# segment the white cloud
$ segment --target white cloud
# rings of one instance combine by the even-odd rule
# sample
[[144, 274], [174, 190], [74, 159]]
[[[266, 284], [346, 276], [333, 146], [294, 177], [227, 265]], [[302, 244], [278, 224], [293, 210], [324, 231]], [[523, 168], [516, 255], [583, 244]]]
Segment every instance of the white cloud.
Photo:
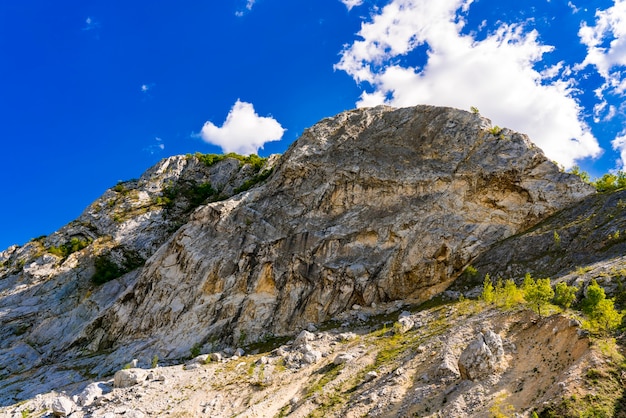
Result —
[[581, 9], [576, 6], [573, 2], [569, 1], [568, 0], [567, 6], [571, 8], [573, 13], [575, 14], [579, 12]]
[[587, 46], [587, 55], [581, 66], [582, 67], [589, 65], [595, 66], [600, 74], [606, 79], [607, 83], [606, 88], [610, 89], [618, 86], [621, 82], [621, 77], [620, 73], [610, 71], [617, 66], [626, 66], [626, 0], [615, 0], [614, 5], [606, 10], [600, 10], [596, 11], [596, 20], [594, 26], [582, 25], [579, 31], [579, 36], [583, 44]]
[[99, 22], [98, 22], [91, 17], [87, 17], [85, 20], [85, 26], [81, 29], [84, 31], [88, 31], [96, 29], [98, 29], [100, 25]]
[[200, 133], [201, 138], [208, 143], [221, 147], [224, 152], [234, 152], [247, 155], [256, 153], [265, 143], [280, 140], [285, 130], [273, 117], [261, 117], [256, 113], [252, 104], [237, 100], [228, 115], [222, 127], [218, 127], [209, 121], [205, 123]]
[[618, 166], [620, 166], [622, 170], [626, 167], [626, 132], [623, 132], [622, 135], [618, 136], [611, 142], [612, 148], [620, 153], [620, 159], [618, 162]]
[[363, 4], [363, 0], [340, 0], [347, 8], [349, 12], [352, 8], [360, 6]]
[[[369, 106], [384, 103], [396, 106], [408, 106], [423, 103], [456, 107], [466, 109], [475, 106], [495, 123], [525, 133], [543, 149], [548, 157], [567, 167], [573, 166], [575, 160], [589, 156], [598, 156], [601, 151], [597, 141], [582, 118], [580, 105], [573, 97], [573, 81], [564, 77], [572, 70], [559, 64], [541, 73], [533, 68], [552, 47], [539, 43], [537, 31], [526, 31], [522, 24], [501, 24], [496, 31], [479, 41], [469, 35], [460, 34], [464, 25], [463, 16], [468, 13], [472, 0], [393, 0], [369, 21], [363, 24], [358, 34], [361, 38], [345, 48], [335, 68], [345, 71], [359, 83], [368, 82], [374, 90], [362, 94], [359, 106]], [[423, 44], [428, 47], [427, 60], [423, 67], [400, 64], [402, 58]]]
[[[256, 1], [257, 0], [247, 0], [245, 7], [246, 11], [251, 11]], [[237, 17], [241, 17], [244, 16], [245, 12], [244, 10], [239, 10], [241, 11], [236, 11], [235, 14]]]
[[147, 91], [151, 88], [148, 85], [144, 84], [142, 85], [141, 86], [141, 91], [144, 92], [149, 92]]
[[165, 145], [162, 138], [158, 137], [154, 137], [155, 142], [150, 145], [149, 145], [143, 149], [146, 152], [152, 155], [158, 154], [162, 152], [165, 148]]

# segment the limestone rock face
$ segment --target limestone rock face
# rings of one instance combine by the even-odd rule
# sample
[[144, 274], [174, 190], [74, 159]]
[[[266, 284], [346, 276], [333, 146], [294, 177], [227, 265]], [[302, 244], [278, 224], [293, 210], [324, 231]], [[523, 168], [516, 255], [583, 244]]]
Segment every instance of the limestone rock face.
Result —
[[[102, 349], [107, 336], [99, 324], [101, 316], [134, 286], [140, 267], [180, 225], [186, 223], [193, 209], [206, 201], [228, 198], [263, 168], [271, 168], [277, 157], [270, 158], [264, 167], [254, 167], [235, 158], [224, 158], [214, 164], [208, 164], [197, 156], [177, 156], [162, 160], [138, 179], [121, 183], [108, 190], [85, 210], [79, 218], [51, 235], [35, 239], [22, 246], [13, 246], [0, 253], [0, 404], [35, 395], [42, 388], [54, 388], [60, 382], [66, 384], [85, 379], [76, 370], [75, 355], [92, 355]], [[97, 283], [92, 279], [103, 265], [110, 275]], [[120, 367], [130, 359], [117, 359], [107, 367]], [[41, 385], [26, 383], [21, 379], [42, 381]], [[92, 364], [82, 364], [82, 370], [89, 372]], [[69, 365], [59, 365], [69, 358]], [[45, 364], [58, 364], [56, 369]]]
[[324, 321], [356, 304], [363, 306], [400, 299], [422, 301], [445, 289], [471, 260], [493, 243], [531, 226], [551, 214], [593, 193], [593, 189], [572, 175], [561, 172], [526, 136], [505, 129], [496, 135], [489, 130], [490, 122], [476, 114], [448, 108], [420, 106], [401, 109], [382, 107], [350, 111], [322, 121], [306, 131], [280, 159], [272, 176], [262, 186], [227, 200], [202, 206], [149, 260], [132, 290], [103, 317], [104, 346], [128, 357], [137, 352], [151, 353], [157, 348], [166, 356], [186, 356], [193, 345], [240, 344], [257, 340], [269, 335], [282, 335], [309, 324]]

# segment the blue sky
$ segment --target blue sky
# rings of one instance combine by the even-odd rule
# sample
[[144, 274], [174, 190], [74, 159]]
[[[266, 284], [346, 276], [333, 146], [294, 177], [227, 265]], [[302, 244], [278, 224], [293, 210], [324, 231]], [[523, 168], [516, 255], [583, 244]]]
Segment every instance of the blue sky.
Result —
[[577, 164], [596, 177], [609, 170], [621, 169], [626, 158], [626, 0], [504, 2], [497, 0], [292, 0], [183, 0], [176, 2], [159, 0], [123, 2], [118, 0], [0, 1], [0, 126], [1, 130], [0, 175], [4, 184], [0, 209], [0, 249], [49, 233], [77, 217], [86, 206], [119, 180], [135, 178], [161, 158], [182, 153], [258, 152], [261, 156], [284, 151], [304, 130], [322, 118], [357, 106], [435, 104], [469, 109], [473, 105], [496, 124], [526, 133], [553, 159], [567, 167]]

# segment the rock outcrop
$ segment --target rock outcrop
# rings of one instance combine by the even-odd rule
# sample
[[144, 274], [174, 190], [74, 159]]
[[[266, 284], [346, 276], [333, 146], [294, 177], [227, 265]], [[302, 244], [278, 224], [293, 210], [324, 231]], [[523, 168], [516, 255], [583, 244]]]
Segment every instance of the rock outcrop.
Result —
[[[512, 278], [521, 282], [526, 273], [531, 273], [533, 277], [549, 277], [574, 284], [581, 290], [593, 277], [612, 295], [617, 294], [626, 278], [626, 261], [623, 256], [626, 252], [626, 189], [610, 193], [601, 193], [590, 195], [575, 205], [558, 212], [534, 227], [514, 237], [496, 244], [471, 263], [477, 270], [475, 285], [480, 285], [485, 274], [489, 274], [493, 277]], [[464, 277], [455, 286], [461, 289], [470, 287], [469, 277]]]
[[[188, 356], [194, 346], [207, 352], [287, 334], [340, 315], [352, 308], [364, 322], [368, 317], [359, 308], [379, 306], [391, 301], [420, 302], [445, 290], [470, 262], [494, 243], [526, 229], [559, 210], [594, 192], [577, 177], [560, 171], [526, 136], [511, 131], [491, 129], [489, 121], [475, 114], [448, 108], [420, 106], [402, 109], [383, 107], [350, 111], [324, 120], [306, 131], [281, 158], [274, 157], [264, 164], [230, 157], [209, 161], [197, 156], [173, 157], [163, 161], [137, 180], [120, 183], [91, 205], [79, 219], [51, 235], [0, 252], [0, 404], [28, 398], [46, 389], [83, 381], [85, 375], [108, 375], [136, 357], [145, 366], [155, 356], [165, 361]], [[319, 362], [323, 353], [304, 343], [296, 356], [303, 365]]]
[[[202, 156], [177, 156], [163, 160], [136, 180], [120, 183], [108, 190], [85, 210], [79, 218], [53, 234], [35, 239], [21, 247], [13, 246], [0, 253], [0, 403], [35, 395], [42, 389], [84, 380], [83, 372], [90, 373], [88, 364], [75, 360], [77, 356], [92, 355], [99, 349], [104, 333], [97, 326], [98, 319], [134, 285], [140, 269], [144, 263], [177, 228], [186, 223], [193, 210], [202, 203], [227, 198], [253, 180], [258, 173], [271, 168], [278, 156], [271, 157], [262, 167], [256, 160], [256, 166], [236, 158], [218, 158], [213, 163]], [[42, 381], [41, 385], [25, 384], [23, 379]], [[70, 359], [67, 365], [62, 364], [66, 359]]]
[[423, 106], [399, 109], [381, 107], [351, 111], [324, 120], [306, 131], [278, 162], [274, 173], [263, 186], [227, 200], [202, 207], [148, 262], [132, 291], [103, 317], [101, 328], [104, 332], [101, 348], [120, 350], [128, 356], [157, 351], [164, 358], [186, 355], [194, 344], [209, 350], [215, 343], [237, 345], [284, 333], [329, 319], [350, 307], [400, 299], [420, 302], [445, 289], [472, 259], [493, 243], [528, 228], [549, 215], [593, 193], [593, 189], [574, 176], [560, 171], [523, 135], [506, 129], [494, 134], [485, 118], [455, 109]]

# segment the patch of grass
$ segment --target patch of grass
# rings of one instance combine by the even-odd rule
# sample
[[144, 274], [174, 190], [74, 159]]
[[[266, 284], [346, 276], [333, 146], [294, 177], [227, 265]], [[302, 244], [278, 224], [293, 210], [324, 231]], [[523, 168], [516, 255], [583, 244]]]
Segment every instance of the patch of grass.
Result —
[[242, 346], [246, 352], [250, 352], [267, 353], [279, 347], [289, 341], [293, 337], [287, 336], [280, 336], [266, 335], [262, 340]]
[[344, 366], [343, 364], [339, 365], [335, 365], [334, 363], [331, 363], [319, 370], [316, 374], [322, 374], [322, 377], [313, 384], [306, 389], [305, 398], [309, 398], [315, 394], [322, 391], [327, 384], [335, 379], [340, 373]]
[[190, 350], [190, 355], [192, 359], [200, 355], [201, 353], [201, 345], [198, 343], [197, 343], [193, 345]]

